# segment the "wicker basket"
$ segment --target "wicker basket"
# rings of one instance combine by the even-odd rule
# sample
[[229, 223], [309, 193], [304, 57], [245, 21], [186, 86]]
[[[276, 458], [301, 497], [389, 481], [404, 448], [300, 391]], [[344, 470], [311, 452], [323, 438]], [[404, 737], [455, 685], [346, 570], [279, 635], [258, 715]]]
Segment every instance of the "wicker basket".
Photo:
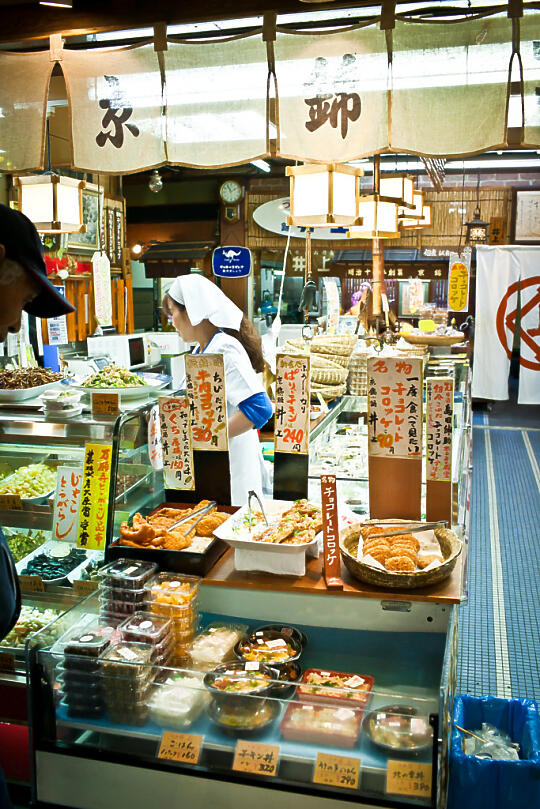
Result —
[[[413, 572], [391, 572], [368, 565], [356, 558], [359, 538], [362, 527], [371, 523], [363, 522], [349, 526], [340, 533], [340, 548], [343, 561], [353, 577], [361, 581], [377, 586], [393, 589], [413, 589], [433, 585], [447, 578], [452, 573], [462, 549], [462, 542], [453, 531], [443, 528], [435, 528], [434, 533], [439, 542], [444, 561], [441, 565], [428, 571], [424, 570]], [[408, 521], [398, 520], [399, 525], [406, 525]]]
[[350, 355], [333, 354], [329, 354], [318, 352], [310, 354], [312, 358], [319, 357], [323, 357], [329, 360], [333, 363], [338, 365], [343, 368], [348, 368], [350, 361]]
[[311, 367], [311, 380], [313, 382], [325, 385], [338, 385], [346, 382], [348, 375], [348, 369], [339, 367], [334, 369], [328, 368], [323, 368]]
[[350, 360], [349, 373], [347, 387], [349, 394], [360, 396], [367, 396], [367, 368], [368, 354], [353, 354]]
[[311, 387], [311, 397], [313, 400], [317, 400], [317, 393], [321, 395], [326, 400], [332, 400], [341, 396], [346, 392], [346, 384], [326, 385], [320, 383], [312, 382]]
[[465, 340], [465, 335], [460, 332], [460, 336], [442, 335], [435, 335], [427, 333], [422, 335], [416, 334], [402, 333], [402, 337], [408, 342], [414, 345], [435, 346], [448, 346], [460, 343]]
[[337, 335], [335, 336], [327, 336], [315, 337], [311, 342], [311, 351], [314, 353], [322, 353], [332, 355], [338, 355], [349, 356], [355, 348], [357, 341], [357, 335]]

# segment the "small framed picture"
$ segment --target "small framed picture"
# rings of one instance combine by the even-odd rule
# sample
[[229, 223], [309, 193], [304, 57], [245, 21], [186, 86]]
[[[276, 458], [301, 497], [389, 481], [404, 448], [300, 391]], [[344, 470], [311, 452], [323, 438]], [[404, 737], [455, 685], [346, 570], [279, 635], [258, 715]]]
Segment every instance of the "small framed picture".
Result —
[[511, 231], [511, 242], [515, 244], [540, 244], [540, 186], [535, 188], [519, 189], [513, 189], [512, 200]]
[[75, 252], [86, 253], [93, 253], [98, 249], [99, 243], [99, 216], [103, 209], [103, 194], [100, 190], [97, 185], [87, 184], [82, 190], [82, 198], [83, 222], [86, 226], [86, 233], [74, 233], [69, 235], [69, 249]]

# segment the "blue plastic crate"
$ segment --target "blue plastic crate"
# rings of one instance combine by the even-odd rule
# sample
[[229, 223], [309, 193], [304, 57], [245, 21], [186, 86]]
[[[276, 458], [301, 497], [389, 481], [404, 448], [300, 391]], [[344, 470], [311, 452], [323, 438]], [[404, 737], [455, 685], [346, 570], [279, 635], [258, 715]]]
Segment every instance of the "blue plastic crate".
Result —
[[477, 758], [463, 753], [463, 733], [453, 727], [450, 756], [450, 779], [447, 809], [532, 809], [540, 806], [540, 717], [537, 704], [529, 699], [502, 699], [490, 696], [478, 697], [464, 695], [455, 697], [453, 723], [471, 731], [481, 728], [483, 722], [489, 723], [509, 735], [513, 741], [519, 743], [521, 761], [503, 761]]

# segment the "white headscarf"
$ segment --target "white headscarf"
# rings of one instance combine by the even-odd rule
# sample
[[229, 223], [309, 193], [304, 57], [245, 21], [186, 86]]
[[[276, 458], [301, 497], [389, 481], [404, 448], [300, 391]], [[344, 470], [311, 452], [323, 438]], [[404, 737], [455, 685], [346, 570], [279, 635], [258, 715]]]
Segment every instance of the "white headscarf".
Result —
[[168, 292], [169, 296], [176, 302], [185, 306], [191, 325], [195, 326], [207, 319], [218, 328], [228, 328], [239, 331], [243, 313], [219, 288], [216, 284], [199, 274], [191, 274], [176, 277]]

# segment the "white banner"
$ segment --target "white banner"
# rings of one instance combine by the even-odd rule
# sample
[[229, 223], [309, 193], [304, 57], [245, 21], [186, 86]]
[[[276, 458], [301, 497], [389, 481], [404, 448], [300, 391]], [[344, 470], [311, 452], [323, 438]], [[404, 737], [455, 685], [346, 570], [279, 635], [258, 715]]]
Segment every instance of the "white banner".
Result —
[[93, 276], [94, 286], [94, 306], [96, 319], [99, 325], [112, 325], [112, 300], [111, 281], [110, 262], [106, 252], [95, 252], [92, 257]]
[[[521, 316], [520, 343], [520, 370], [518, 404], [540, 404], [540, 247], [528, 247], [517, 248], [516, 257], [519, 261], [520, 273]], [[512, 311], [516, 307], [517, 295], [512, 293], [504, 303], [505, 311], [505, 318], [513, 318]]]

